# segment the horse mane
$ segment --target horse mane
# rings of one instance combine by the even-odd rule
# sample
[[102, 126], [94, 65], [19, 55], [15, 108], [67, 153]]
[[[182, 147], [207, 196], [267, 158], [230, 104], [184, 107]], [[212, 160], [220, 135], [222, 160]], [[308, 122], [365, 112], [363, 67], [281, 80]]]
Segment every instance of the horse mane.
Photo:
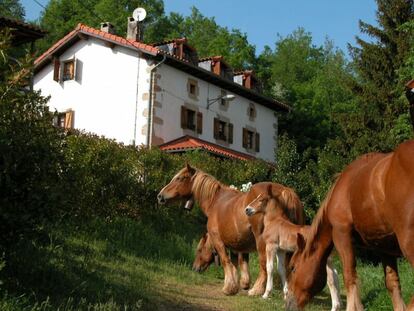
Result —
[[330, 202], [333, 192], [339, 179], [342, 174], [340, 173], [335, 176], [335, 180], [333, 184], [329, 190], [325, 198], [317, 212], [307, 232], [306, 240], [306, 244], [305, 248], [304, 253], [308, 255], [310, 254], [313, 248], [314, 241], [317, 239], [320, 232], [321, 226], [325, 218], [327, 211], [329, 202]]
[[278, 200], [285, 214], [293, 223], [301, 225], [305, 223], [305, 220], [303, 210], [303, 205], [300, 199], [294, 190], [288, 187], [283, 187], [280, 196], [279, 195]]
[[227, 186], [223, 184], [212, 176], [202, 171], [197, 169], [193, 176], [192, 192], [195, 198], [199, 202], [205, 201], [208, 202], [208, 206], [210, 206], [214, 199], [217, 192], [222, 188], [228, 189], [233, 191], [238, 192], [238, 191]]

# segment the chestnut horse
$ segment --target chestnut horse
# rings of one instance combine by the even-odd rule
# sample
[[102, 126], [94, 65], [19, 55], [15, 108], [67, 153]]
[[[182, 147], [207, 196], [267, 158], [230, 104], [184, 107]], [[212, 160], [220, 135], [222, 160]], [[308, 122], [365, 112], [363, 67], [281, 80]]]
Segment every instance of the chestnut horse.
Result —
[[[261, 215], [248, 218], [244, 212], [244, 207], [261, 193], [267, 191], [267, 186], [272, 183], [260, 183], [253, 185], [248, 193], [243, 193], [224, 185], [208, 174], [194, 168], [187, 164], [184, 168], [180, 170], [164, 188], [158, 193], [158, 201], [163, 204], [170, 200], [182, 198], [187, 200], [185, 207], [191, 208], [194, 200], [198, 202], [200, 207], [207, 218], [207, 229], [214, 247], [220, 257], [225, 274], [223, 292], [228, 295], [236, 294], [239, 289], [237, 270], [227, 253], [226, 248], [234, 252], [243, 254], [244, 259], [240, 264], [241, 276], [240, 283], [243, 288], [248, 288], [250, 283], [250, 277], [248, 269], [248, 253], [257, 250], [259, 255], [259, 275], [253, 287], [249, 292], [249, 295], [262, 295], [265, 289], [266, 277], [266, 268], [265, 245], [260, 239], [260, 233], [263, 228], [263, 220]], [[272, 184], [272, 190], [276, 193], [284, 192], [283, 201], [289, 213], [290, 219], [296, 223], [303, 223], [303, 208], [299, 199], [293, 190], [278, 184]]]
[[[249, 217], [258, 213], [264, 213], [264, 228], [262, 235], [264, 241], [266, 245], [267, 267], [267, 282], [265, 294], [262, 297], [267, 299], [273, 287], [273, 275], [274, 257], [277, 256], [277, 268], [282, 282], [284, 295], [286, 300], [287, 289], [286, 274], [285, 258], [288, 253], [294, 252], [297, 248], [297, 234], [299, 233], [306, 236], [310, 226], [292, 224], [287, 217], [283, 208], [279, 206], [278, 198], [272, 196], [271, 187], [266, 194], [261, 194], [246, 207], [245, 212]], [[339, 283], [337, 271], [333, 268], [331, 258], [329, 258], [326, 266], [327, 278], [327, 283], [330, 291], [332, 304], [331, 311], [338, 311], [340, 308], [340, 298]]]
[[[220, 266], [220, 260], [218, 255], [213, 245], [209, 234], [206, 232], [201, 238], [197, 246], [196, 251], [195, 257], [192, 269], [197, 272], [203, 272], [214, 262], [216, 266]], [[242, 264], [244, 260], [243, 254], [241, 253], [236, 254], [230, 251], [230, 257], [234, 265], [238, 266]]]
[[[353, 244], [360, 244], [373, 249], [381, 255], [385, 278], [385, 284], [390, 294], [394, 310], [405, 310], [405, 305], [401, 295], [396, 258], [403, 254], [413, 267], [414, 265], [414, 140], [400, 144], [394, 152], [388, 154], [374, 153], [364, 155], [353, 162], [343, 171], [331, 189], [313, 221], [310, 231], [305, 242], [302, 236], [298, 235], [298, 249], [294, 254], [291, 261], [292, 272], [288, 279], [288, 299], [287, 306], [288, 310], [301, 309], [319, 289], [324, 282], [326, 275], [325, 265], [329, 254], [334, 245], [339, 254], [343, 267], [344, 282], [347, 293], [347, 310], [363, 310], [357, 284], [356, 263]], [[413, 296], [407, 310], [414, 311], [414, 298]]]

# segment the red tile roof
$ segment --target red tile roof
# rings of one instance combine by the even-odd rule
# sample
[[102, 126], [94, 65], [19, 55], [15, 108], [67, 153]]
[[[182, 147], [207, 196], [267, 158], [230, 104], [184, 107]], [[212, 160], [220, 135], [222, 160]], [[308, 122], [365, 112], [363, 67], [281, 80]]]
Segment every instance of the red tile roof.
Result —
[[35, 66], [39, 65], [46, 60], [65, 44], [76, 37], [79, 34], [83, 34], [102, 39], [123, 46], [137, 49], [149, 54], [153, 55], [157, 55], [159, 52], [159, 50], [153, 46], [132, 40], [129, 40], [122, 37], [99, 30], [90, 27], [81, 23], [79, 23], [76, 28], [54, 44], [45, 52], [35, 60]]
[[[276, 100], [265, 96], [259, 93], [243, 87], [233, 81], [229, 81], [215, 74], [176, 56], [166, 53], [154, 46], [133, 40], [129, 40], [119, 36], [95, 29], [81, 23], [79, 23], [76, 28], [53, 45], [45, 52], [35, 60], [35, 71], [39, 70], [51, 61], [54, 54], [68, 46], [74, 42], [81, 39], [82, 35], [92, 36], [106, 41], [115, 44], [139, 50], [147, 54], [154, 56], [162, 54], [167, 55], [167, 60], [168, 64], [174, 66], [180, 70], [187, 72], [197, 77], [213, 83], [230, 91], [252, 100], [273, 110], [290, 111], [291, 108], [287, 105]], [[221, 56], [215, 56], [202, 59], [201, 60], [211, 59], [215, 61], [219, 60], [225, 64]]]
[[211, 153], [223, 156], [230, 158], [245, 160], [251, 160], [256, 158], [253, 156], [236, 151], [206, 141], [186, 135], [171, 141], [163, 144], [158, 147], [162, 150], [169, 152], [177, 152], [184, 151], [195, 150], [199, 149], [207, 151]]

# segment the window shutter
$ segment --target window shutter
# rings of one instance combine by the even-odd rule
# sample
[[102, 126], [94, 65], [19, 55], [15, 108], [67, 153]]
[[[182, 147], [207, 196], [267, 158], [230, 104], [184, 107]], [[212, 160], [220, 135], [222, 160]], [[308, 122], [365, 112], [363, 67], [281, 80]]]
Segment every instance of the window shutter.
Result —
[[233, 142], [233, 125], [232, 123], [228, 123], [228, 141], [231, 145]]
[[73, 127], [73, 117], [74, 111], [72, 110], [65, 112], [65, 121], [64, 128], [67, 129], [72, 129]]
[[248, 148], [247, 144], [248, 138], [248, 130], [245, 128], [243, 128], [242, 144], [244, 148]]
[[54, 61], [54, 72], [53, 79], [57, 82], [59, 82], [60, 78], [60, 63], [59, 59], [55, 58]]
[[217, 139], [218, 139], [219, 135], [219, 120], [216, 118], [214, 118], [214, 138]]
[[255, 135], [255, 151], [258, 152], [260, 151], [260, 134], [256, 132]]
[[197, 112], [197, 133], [202, 134], [202, 114], [201, 112]]
[[77, 59], [74, 59], [74, 80], [79, 82], [81, 78], [81, 70], [82, 66], [81, 62]]
[[182, 106], [181, 107], [181, 127], [184, 129], [188, 128], [187, 127], [187, 111], [186, 107]]

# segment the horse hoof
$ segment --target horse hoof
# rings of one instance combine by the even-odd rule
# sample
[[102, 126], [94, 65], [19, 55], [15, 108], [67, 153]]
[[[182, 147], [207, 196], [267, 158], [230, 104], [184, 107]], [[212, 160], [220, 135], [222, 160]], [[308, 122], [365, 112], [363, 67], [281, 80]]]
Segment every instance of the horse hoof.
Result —
[[250, 289], [248, 292], [248, 296], [257, 296], [262, 295], [264, 291], [261, 291], [254, 288]]
[[224, 287], [223, 288], [223, 293], [228, 296], [237, 294], [239, 290], [238, 286], [226, 286]]
[[244, 282], [246, 283], [241, 282], [240, 287], [241, 288], [244, 290], [246, 290], [250, 288], [250, 286], [249, 282]]
[[263, 295], [262, 296], [263, 299], [268, 299], [269, 297], [269, 295], [267, 294], [265, 294]]

